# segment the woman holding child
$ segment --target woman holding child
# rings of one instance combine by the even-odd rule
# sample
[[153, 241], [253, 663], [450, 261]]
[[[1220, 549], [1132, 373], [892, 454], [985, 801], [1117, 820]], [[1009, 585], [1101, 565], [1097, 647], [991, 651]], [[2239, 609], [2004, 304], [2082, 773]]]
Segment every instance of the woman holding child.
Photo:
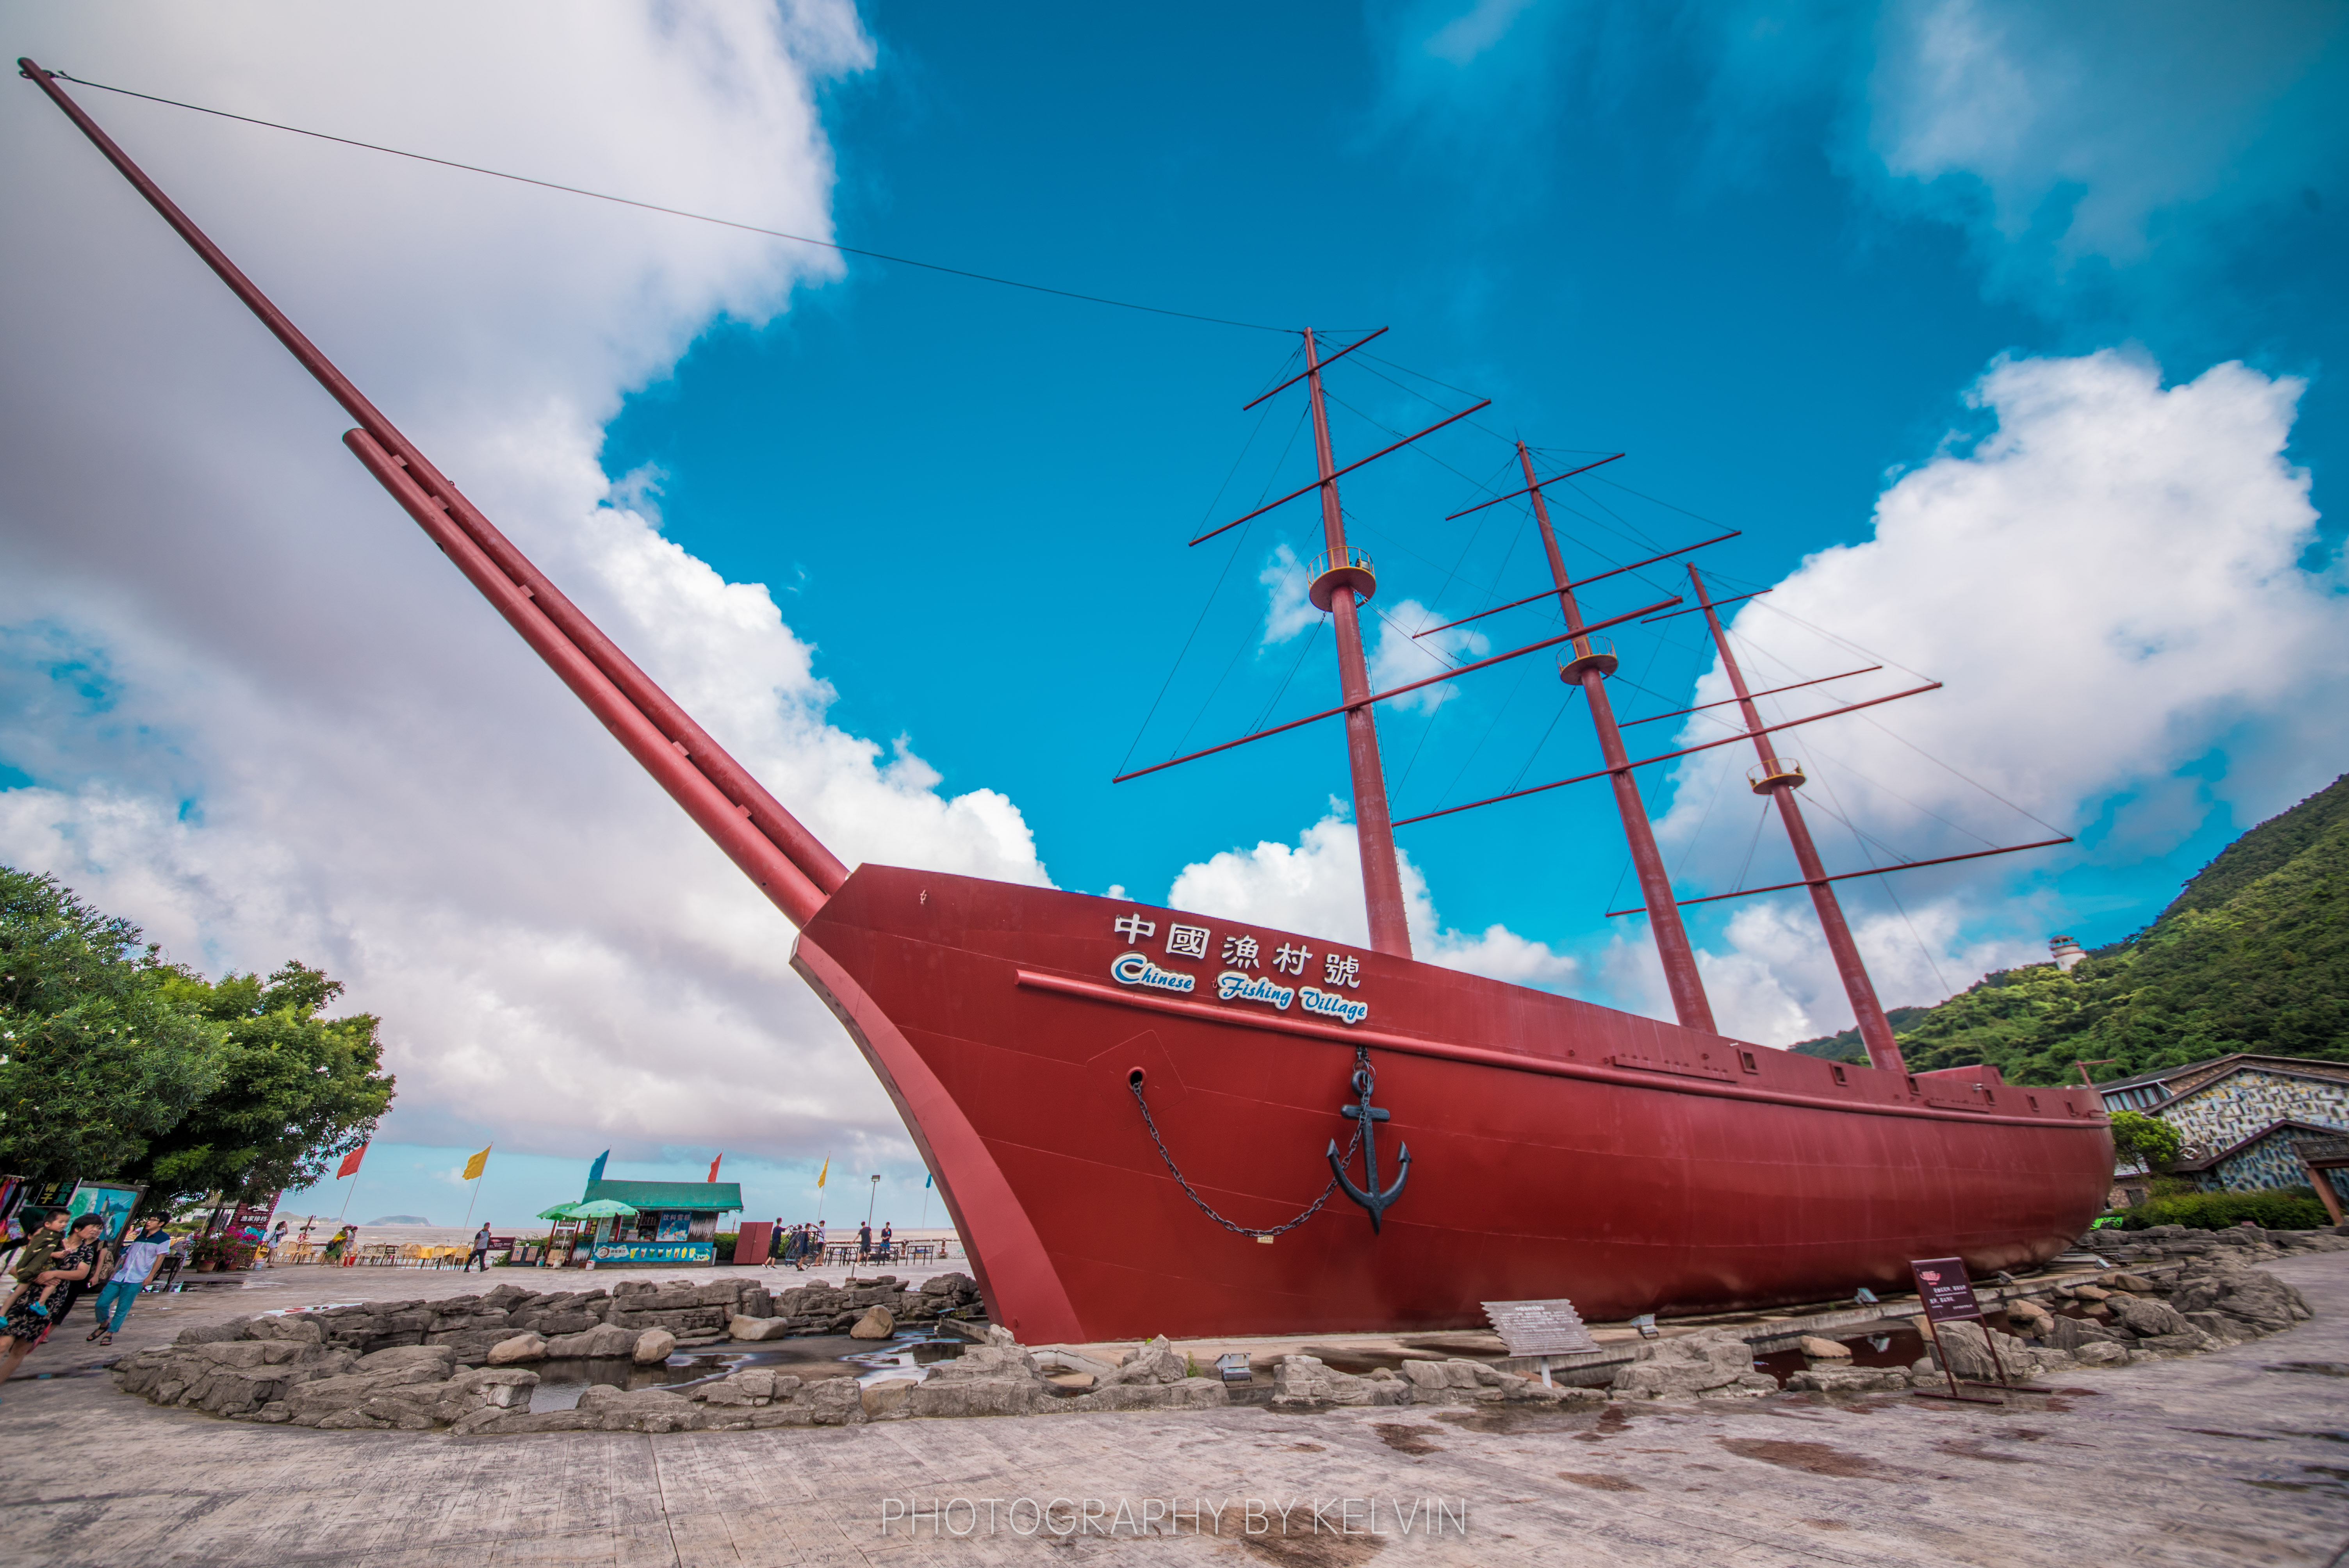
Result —
[[91, 1278], [98, 1264], [105, 1219], [92, 1212], [69, 1221], [64, 1210], [52, 1211], [38, 1229], [31, 1233], [12, 1273], [16, 1285], [9, 1298], [0, 1331], [7, 1339], [5, 1356], [0, 1357], [0, 1382], [4, 1382], [70, 1307], [79, 1284]]

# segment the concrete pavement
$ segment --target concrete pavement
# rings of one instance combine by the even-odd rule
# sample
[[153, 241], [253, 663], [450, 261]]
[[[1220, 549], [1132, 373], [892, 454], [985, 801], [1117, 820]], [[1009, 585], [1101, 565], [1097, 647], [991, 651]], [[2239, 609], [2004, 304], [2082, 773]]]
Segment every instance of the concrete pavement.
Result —
[[[1261, 1563], [1340, 1567], [1368, 1562], [1552, 1565], [1808, 1564], [2334, 1564], [2349, 1543], [2349, 1253], [2267, 1264], [2305, 1291], [2318, 1315], [2288, 1334], [2202, 1357], [2071, 1377], [2067, 1394], [1951, 1408], [1909, 1398], [1785, 1395], [1720, 1408], [1611, 1407], [1596, 1416], [1453, 1408], [1355, 1409], [1306, 1416], [1245, 1408], [1176, 1415], [1079, 1415], [730, 1433], [560, 1434], [503, 1439], [269, 1428], [153, 1408], [116, 1392], [81, 1340], [88, 1316], [28, 1362], [1, 1400], [0, 1560], [17, 1564], [305, 1564], [385, 1568], [505, 1563], [641, 1565]], [[457, 1295], [482, 1284], [448, 1274], [301, 1269], [244, 1289], [143, 1302], [114, 1354], [168, 1338], [185, 1324], [247, 1311], [367, 1297]]]

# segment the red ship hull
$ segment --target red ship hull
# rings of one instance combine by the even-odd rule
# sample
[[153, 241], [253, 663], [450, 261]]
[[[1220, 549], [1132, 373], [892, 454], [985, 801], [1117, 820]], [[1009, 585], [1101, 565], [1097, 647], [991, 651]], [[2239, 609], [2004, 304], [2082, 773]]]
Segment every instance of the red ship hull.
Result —
[[[866, 864], [804, 926], [793, 963], [846, 1024], [901, 1111], [965, 1240], [995, 1317], [1025, 1342], [1455, 1328], [1482, 1323], [1481, 1301], [1564, 1296], [1598, 1319], [1825, 1299], [1906, 1283], [1911, 1258], [1959, 1255], [1977, 1272], [2034, 1265], [2064, 1250], [2102, 1207], [2113, 1168], [2110, 1132], [2091, 1090], [2008, 1087], [1984, 1068], [1907, 1077], [1755, 1047], [1567, 998], [1358, 949], [1359, 985], [1337, 993], [1370, 1007], [1354, 1025], [1246, 999], [1215, 1000], [1217, 963], [1168, 956], [1162, 935], [1179, 921], [1257, 940], [1262, 976], [1280, 944], [1310, 949], [1314, 982], [1330, 946], [1317, 938], [1054, 891]], [[1128, 1084], [1135, 1068], [1169, 1153], [1205, 1200], [1241, 1226], [1270, 1227], [1299, 1211], [1328, 1184], [1327, 1145], [1346, 1143], [1356, 1045], [1367, 1045], [1376, 1071], [1386, 1177], [1401, 1143], [1413, 1153], [1409, 1184], [1378, 1232], [1344, 1196], [1270, 1245], [1218, 1226], [1186, 1197], [1152, 1142]], [[1189, 996], [1114, 979], [1112, 965], [1133, 951], [1199, 983]], [[1129, 914], [1151, 923], [1153, 941], [1112, 930]]]

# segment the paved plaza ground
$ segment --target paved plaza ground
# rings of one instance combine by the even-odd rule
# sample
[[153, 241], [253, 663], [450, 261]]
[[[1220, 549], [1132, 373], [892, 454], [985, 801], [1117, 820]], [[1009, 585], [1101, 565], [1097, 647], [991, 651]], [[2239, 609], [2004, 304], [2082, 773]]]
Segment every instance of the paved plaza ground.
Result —
[[[1508, 1565], [2113, 1564], [2340, 1564], [2349, 1546], [2349, 1253], [2265, 1264], [2305, 1292], [2318, 1315], [2285, 1335], [2199, 1357], [2066, 1377], [2064, 1392], [1994, 1408], [1939, 1406], [1911, 1397], [1786, 1395], [1723, 1407], [1612, 1407], [1594, 1416], [1464, 1408], [1077, 1415], [749, 1431], [470, 1438], [233, 1423], [119, 1395], [100, 1363], [234, 1314], [355, 1300], [457, 1295], [483, 1286], [451, 1272], [284, 1269], [250, 1284], [144, 1300], [111, 1352], [85, 1346], [88, 1314], [32, 1357], [1, 1398], [0, 1561], [12, 1564], [336, 1564], [339, 1568], [551, 1565], [1185, 1563], [1344, 1568], [1371, 1561]], [[1082, 1535], [1059, 1544], [1036, 1529], [1035, 1506], [1061, 1499], [1061, 1522], [1097, 1502], [1096, 1530], [1175, 1499], [1184, 1511], [1174, 1536]], [[947, 1502], [958, 1538], [883, 1520], [908, 1501]], [[1241, 1538], [1251, 1501], [1273, 1532], [1290, 1500], [1288, 1533]], [[1358, 1532], [1371, 1501], [1381, 1534], [1336, 1535], [1344, 1499]], [[1443, 1533], [1426, 1534], [1427, 1499], [1444, 1501]], [[547, 1275], [501, 1269], [491, 1279], [534, 1284]], [[1398, 1501], [1416, 1528], [1398, 1532]]]

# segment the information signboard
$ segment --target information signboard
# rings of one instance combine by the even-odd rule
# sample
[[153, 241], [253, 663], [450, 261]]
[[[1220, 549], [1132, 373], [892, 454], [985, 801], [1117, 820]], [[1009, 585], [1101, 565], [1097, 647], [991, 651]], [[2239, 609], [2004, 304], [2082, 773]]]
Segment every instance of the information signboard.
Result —
[[1513, 1357], [1544, 1357], [1597, 1350], [1599, 1346], [1569, 1300], [1558, 1299], [1483, 1303], [1484, 1309]]
[[1982, 1315], [1962, 1259], [1955, 1258], [1912, 1261], [1911, 1267], [1924, 1315], [1930, 1323], [1980, 1319]]
[[598, 1263], [662, 1263], [706, 1265], [714, 1263], [714, 1247], [712, 1243], [599, 1242], [593, 1244], [592, 1257]]

